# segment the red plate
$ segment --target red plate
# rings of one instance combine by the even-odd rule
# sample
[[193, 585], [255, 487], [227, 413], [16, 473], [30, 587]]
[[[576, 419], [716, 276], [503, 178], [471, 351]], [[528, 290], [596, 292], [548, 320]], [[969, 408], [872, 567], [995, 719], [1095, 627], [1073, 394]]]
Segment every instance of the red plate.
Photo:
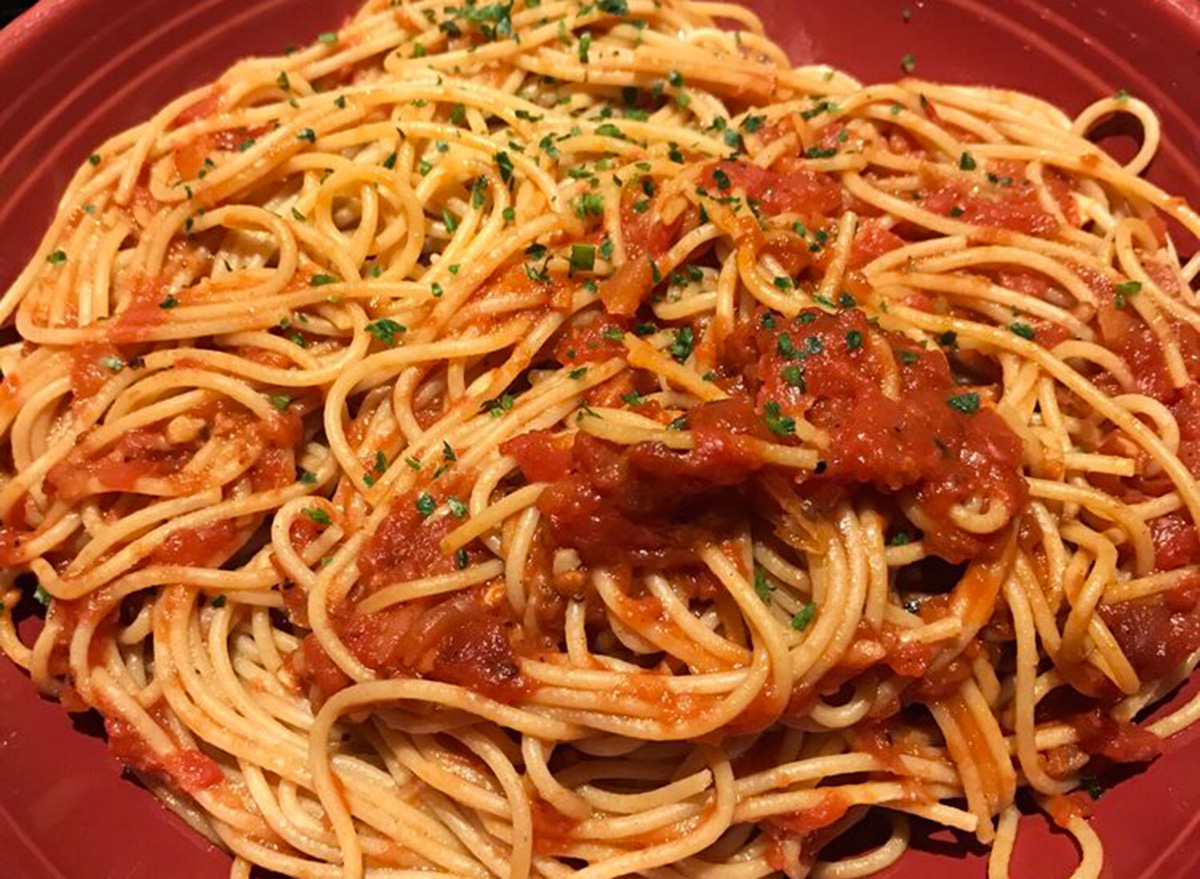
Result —
[[[837, 0], [799, 4], [794, 0], [751, 1], [796, 61], [827, 61], [868, 80], [895, 79], [904, 54], [914, 55], [919, 76], [961, 82], [996, 84], [1028, 90], [1076, 111], [1096, 97], [1123, 88], [1149, 101], [1162, 116], [1167, 137], [1150, 177], [1198, 203], [1200, 200], [1200, 4], [1193, 0]], [[44, 0], [0, 35], [0, 240], [0, 290], [7, 287], [31, 252], [73, 170], [95, 143], [147, 117], [170, 98], [213, 77], [239, 56], [277, 52], [340, 23], [359, 0], [195, 0]], [[5, 879], [159, 879], [164, 876], [212, 879], [226, 875], [228, 861], [121, 776], [118, 764], [99, 740], [78, 733], [61, 707], [38, 699], [25, 676], [0, 661], [0, 849]], [[1105, 795], [1093, 823], [1104, 841], [1107, 879], [1193, 879], [1200, 871], [1200, 740], [1200, 732], [1179, 736], [1165, 757]], [[918, 848], [888, 874], [891, 879], [983, 877], [983, 860], [946, 834], [917, 837]], [[1071, 846], [1037, 819], [1029, 819], [1015, 853], [1013, 873], [1018, 879], [1068, 875], [1075, 862]]]

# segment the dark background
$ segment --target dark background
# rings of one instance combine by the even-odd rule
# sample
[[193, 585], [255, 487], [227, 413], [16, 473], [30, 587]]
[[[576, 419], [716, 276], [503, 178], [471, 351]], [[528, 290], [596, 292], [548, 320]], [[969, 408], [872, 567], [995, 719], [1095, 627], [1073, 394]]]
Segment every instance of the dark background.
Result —
[[34, 0], [0, 0], [0, 28], [5, 25], [26, 9], [33, 5]]

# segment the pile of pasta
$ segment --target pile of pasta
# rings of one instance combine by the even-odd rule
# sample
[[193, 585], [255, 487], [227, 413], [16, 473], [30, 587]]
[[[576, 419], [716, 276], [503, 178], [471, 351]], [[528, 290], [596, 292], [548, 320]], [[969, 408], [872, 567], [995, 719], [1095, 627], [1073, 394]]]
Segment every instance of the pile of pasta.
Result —
[[[1197, 213], [1141, 177], [1161, 139], [1152, 109], [1123, 91], [1070, 116], [1028, 94], [915, 80], [866, 86], [827, 65], [795, 68], [748, 10], [687, 0], [370, 1], [342, 28], [278, 57], [249, 59], [100, 146], [78, 169], [36, 254], [0, 301], [15, 340], [0, 349], [0, 561], [4, 562], [0, 646], [45, 693], [103, 714], [113, 749], [159, 798], [233, 856], [232, 876], [375, 877], [753, 879], [773, 873], [847, 879], [889, 867], [906, 851], [913, 816], [992, 844], [991, 877], [1006, 877], [1022, 803], [1039, 805], [1079, 843], [1078, 879], [1099, 876], [1103, 852], [1085, 816], [1108, 761], [1148, 761], [1200, 712], [1198, 702], [1135, 724], [1189, 675], [1200, 643], [1200, 523], [1199, 261], [1183, 262], [1174, 243], [1200, 233]], [[1141, 149], [1124, 165], [1089, 142], [1089, 131], [1115, 114], [1141, 123]]]

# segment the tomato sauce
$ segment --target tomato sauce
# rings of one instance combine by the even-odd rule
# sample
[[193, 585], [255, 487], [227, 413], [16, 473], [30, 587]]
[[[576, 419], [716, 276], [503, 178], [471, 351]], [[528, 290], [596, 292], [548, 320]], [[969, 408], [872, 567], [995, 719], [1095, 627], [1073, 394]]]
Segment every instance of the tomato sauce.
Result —
[[1145, 598], [1100, 606], [1099, 612], [1134, 668], [1142, 678], [1161, 678], [1177, 667], [1186, 657], [1200, 646], [1200, 582], [1194, 581], [1165, 592]]
[[1163, 402], [1171, 403], [1177, 394], [1167, 371], [1166, 362], [1160, 344], [1149, 327], [1131, 307], [1117, 308], [1111, 295], [1101, 298], [1097, 317], [1100, 339], [1105, 346], [1119, 355], [1129, 368], [1133, 376], [1137, 390]]
[[1079, 736], [1079, 746], [1084, 752], [1120, 763], [1149, 762], [1161, 754], [1163, 746], [1163, 740], [1146, 729], [1127, 722], [1116, 720], [1099, 707], [1068, 718], [1067, 723], [1076, 729]]
[[1004, 229], [1039, 237], [1051, 237], [1058, 231], [1059, 221], [1040, 205], [1035, 186], [1018, 175], [991, 175], [999, 182], [986, 182], [972, 186], [958, 180], [932, 179], [926, 188], [919, 190], [917, 206], [932, 213], [956, 219], [964, 223], [982, 227]]
[[1086, 792], [1076, 791], [1068, 794], [1052, 796], [1045, 801], [1045, 810], [1057, 826], [1066, 829], [1073, 818], [1088, 818], [1092, 813], [1092, 803]]
[[554, 348], [554, 359], [560, 363], [568, 366], [591, 362], [604, 361], [616, 356], [622, 356], [627, 351], [621, 341], [629, 326], [629, 321], [603, 314], [590, 321], [572, 326], [564, 333]]
[[64, 500], [74, 500], [87, 494], [90, 479], [95, 477], [104, 489], [116, 491], [135, 491], [139, 480], [143, 478], [165, 478], [175, 475], [186, 465], [195, 447], [188, 444], [172, 445], [164, 437], [161, 426], [149, 426], [134, 429], [122, 435], [107, 452], [82, 462], [69, 456], [51, 468], [46, 479]]
[[561, 813], [549, 802], [535, 796], [530, 802], [533, 831], [533, 850], [535, 854], [543, 856], [563, 855], [580, 842], [572, 836], [579, 822]]
[[[730, 160], [720, 161], [707, 167], [701, 177], [702, 185], [713, 198], [724, 198], [738, 195], [739, 191], [759, 205], [762, 213], [768, 217], [790, 212], [812, 219], [834, 216], [844, 210], [843, 189], [832, 175], [810, 170], [800, 158], [781, 157], [769, 170], [746, 161]], [[724, 182], [730, 183], [728, 187], [721, 187]]]
[[106, 334], [110, 342], [116, 345], [126, 345], [147, 341], [151, 330], [165, 322], [167, 317], [167, 310], [158, 305], [168, 296], [165, 279], [142, 277], [134, 283], [131, 300], [127, 308], [109, 322]]
[[1194, 476], [1200, 477], [1200, 384], [1192, 383], [1178, 390], [1176, 400], [1170, 407], [1180, 432], [1180, 445], [1177, 453], [1180, 460]]
[[219, 86], [211, 86], [205, 95], [192, 104], [183, 109], [175, 118], [169, 126], [172, 130], [211, 117], [220, 111], [222, 103], [223, 88]]
[[501, 449], [516, 458], [526, 476], [533, 481], [553, 480], [537, 504], [549, 521], [549, 531], [556, 545], [574, 547], [588, 564], [635, 564], [658, 568], [696, 563], [695, 549], [723, 531], [725, 518], [715, 509], [764, 465], [745, 437], [763, 436], [764, 426], [747, 400], [732, 399], [695, 407], [688, 416], [695, 447], [683, 454], [658, 443], [645, 443], [623, 448], [581, 433], [572, 440], [537, 431], [506, 442]]
[[1155, 567], [1162, 572], [1191, 564], [1200, 564], [1200, 537], [1190, 515], [1180, 510], [1149, 521], [1150, 530], [1155, 552]]
[[193, 793], [213, 787], [224, 781], [224, 775], [217, 763], [198, 749], [179, 749], [162, 758], [156, 754], [133, 726], [118, 717], [110, 715], [105, 717], [104, 724], [110, 748], [121, 761], [131, 768], [145, 774], [171, 781], [179, 788], [188, 793]]
[[232, 520], [225, 519], [195, 527], [175, 530], [154, 550], [149, 559], [151, 563], [170, 565], [213, 566], [225, 561], [238, 545], [238, 529]]
[[550, 430], [536, 430], [511, 438], [500, 446], [502, 453], [515, 457], [528, 480], [535, 482], [552, 482], [565, 478], [571, 471], [573, 456], [574, 437], [569, 434], [556, 434]]
[[861, 268], [883, 255], [904, 246], [907, 242], [878, 221], [871, 219], [860, 224], [855, 233], [847, 267], [851, 269]]
[[660, 205], [657, 200], [640, 212], [633, 206], [640, 204], [640, 197], [629, 187], [623, 192], [621, 214], [622, 238], [625, 250], [625, 262], [607, 279], [600, 284], [600, 296], [606, 311], [614, 316], [631, 316], [662, 279], [656, 272], [657, 261], [665, 255], [684, 232], [694, 226], [699, 213], [693, 206], [681, 212], [669, 223], [664, 223], [659, 217]]
[[846, 813], [850, 805], [844, 797], [834, 792], [828, 792], [823, 794], [816, 806], [797, 812], [771, 816], [766, 819], [770, 825], [787, 835], [803, 837], [840, 820]]
[[[358, 560], [358, 566], [368, 593], [384, 585], [452, 572], [455, 568], [454, 557], [441, 551], [441, 541], [461, 520], [448, 515], [423, 517], [416, 504], [422, 491], [414, 489], [395, 497], [389, 512], [363, 548]], [[440, 507], [452, 492], [446, 487], [431, 486], [427, 491]]]
[[769, 840], [765, 854], [766, 862], [775, 870], [782, 870], [786, 868], [783, 844], [787, 839], [799, 839], [802, 850], [807, 849], [818, 833], [842, 819], [850, 808], [850, 802], [842, 795], [834, 791], [823, 792], [816, 806], [801, 811], [769, 816], [760, 823]]
[[1014, 515], [1023, 508], [1027, 490], [1021, 474], [1022, 452], [1021, 442], [994, 411], [982, 405], [978, 393], [955, 384], [945, 356], [939, 350], [921, 350], [900, 336], [883, 335], [898, 360], [901, 390], [898, 399], [888, 398], [881, 389], [883, 366], [871, 342], [877, 334], [858, 308], [833, 314], [810, 309], [792, 320], [765, 313], [736, 330], [728, 342], [730, 365], [742, 373], [761, 411], [774, 404], [787, 415], [802, 416], [831, 436], [824, 457], [825, 468], [813, 484], [851, 487], [868, 484], [883, 492], [900, 492], [912, 498], [937, 527], [923, 537], [931, 551], [952, 562], [993, 554], [1005, 529], [992, 536], [969, 534], [950, 519], [950, 509], [976, 495], [984, 495]]
[[[493, 606], [478, 587], [440, 599], [419, 599], [374, 613], [362, 614], [342, 608], [335, 616], [334, 626], [343, 642], [359, 660], [385, 678], [420, 677], [459, 685], [492, 699], [508, 703], [520, 702], [531, 693], [531, 686], [520, 672], [512, 642], [520, 635], [515, 620], [510, 618], [506, 601]], [[349, 680], [329, 658], [312, 633], [303, 640], [300, 673], [326, 697], [349, 684]]]

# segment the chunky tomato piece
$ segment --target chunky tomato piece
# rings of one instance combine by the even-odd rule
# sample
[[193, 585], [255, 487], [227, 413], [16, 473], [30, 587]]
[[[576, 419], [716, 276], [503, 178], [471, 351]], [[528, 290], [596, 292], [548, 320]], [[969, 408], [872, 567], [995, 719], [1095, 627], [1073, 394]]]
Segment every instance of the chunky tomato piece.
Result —
[[796, 213], [807, 217], [834, 216], [843, 209], [843, 191], [837, 180], [829, 175], [811, 170], [800, 160], [784, 156], [769, 170], [745, 161], [729, 160], [718, 162], [706, 168], [701, 178], [702, 184], [711, 196], [718, 198], [734, 195], [739, 190], [759, 204], [762, 213], [769, 216], [785, 213]]
[[1161, 678], [1179, 666], [1200, 644], [1200, 580], [1150, 597], [1101, 606], [1100, 613], [1135, 670], [1144, 678]]
[[810, 309], [792, 320], [766, 313], [736, 331], [728, 347], [732, 366], [741, 370], [764, 414], [774, 405], [783, 413], [802, 416], [829, 434], [829, 444], [823, 455], [825, 468], [814, 484], [853, 486], [868, 483], [885, 492], [902, 492], [914, 499], [926, 517], [937, 525], [923, 537], [932, 551], [954, 562], [976, 557], [995, 550], [1005, 531], [977, 536], [958, 527], [950, 517], [954, 507], [980, 495], [1004, 506], [1011, 517], [1024, 506], [1027, 491], [1021, 473], [1022, 445], [996, 412], [983, 405], [978, 393], [955, 384], [945, 356], [938, 350], [922, 350], [901, 337], [881, 336], [892, 349], [900, 371], [900, 392], [896, 399], [883, 394], [883, 367], [872, 341], [881, 337], [858, 308], [834, 314]]

